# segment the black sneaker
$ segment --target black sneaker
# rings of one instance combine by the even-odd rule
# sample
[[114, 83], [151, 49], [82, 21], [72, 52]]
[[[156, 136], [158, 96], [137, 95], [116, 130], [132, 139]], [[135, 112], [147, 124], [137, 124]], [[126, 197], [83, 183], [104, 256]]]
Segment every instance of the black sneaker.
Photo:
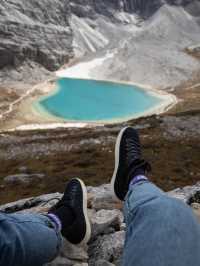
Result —
[[[73, 244], [79, 244], [86, 243], [89, 241], [91, 234], [91, 228], [87, 213], [87, 191], [83, 181], [77, 178], [73, 178], [67, 185], [64, 194], [62, 198], [55, 206], [50, 209], [49, 213], [55, 214], [60, 220], [62, 224], [62, 228], [61, 233], [67, 240]], [[69, 217], [65, 217], [70, 214], [73, 218], [72, 223], [68, 226]]]
[[141, 147], [140, 143], [139, 136], [136, 130], [131, 127], [126, 127], [120, 131], [119, 135], [118, 135], [115, 147], [115, 167], [113, 175], [111, 182], [111, 186], [114, 194], [117, 198], [123, 201], [128, 191], [129, 183], [136, 173], [144, 174], [150, 170], [150, 165], [145, 161], [141, 159]]

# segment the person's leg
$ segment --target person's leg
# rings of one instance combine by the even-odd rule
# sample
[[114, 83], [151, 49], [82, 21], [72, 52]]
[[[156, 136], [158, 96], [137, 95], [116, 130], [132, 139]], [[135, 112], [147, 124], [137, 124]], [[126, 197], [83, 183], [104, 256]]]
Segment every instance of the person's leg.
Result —
[[114, 194], [117, 198], [125, 202], [124, 211], [127, 227], [126, 237], [123, 260], [123, 266], [131, 266], [135, 265], [140, 266], [186, 266], [191, 265], [196, 266], [200, 265], [200, 226], [190, 208], [180, 201], [169, 197], [165, 193], [148, 181], [146, 174], [151, 168], [147, 162], [141, 159], [141, 150], [139, 137], [137, 131], [130, 127], [121, 130], [116, 141], [115, 152], [115, 168], [111, 182], [111, 186]]
[[48, 215], [30, 214], [10, 214], [0, 213], [0, 265], [5, 266], [41, 266], [46, 263], [52, 261], [57, 256], [61, 246], [61, 235], [73, 244], [87, 243], [91, 234], [91, 230], [87, 213], [87, 193], [85, 185], [81, 180], [76, 178], [71, 180], [67, 185], [63, 196], [59, 202], [49, 210]]
[[13, 266], [13, 265], [18, 266], [41, 266], [45, 263], [52, 261], [57, 255], [61, 246], [61, 236], [60, 232], [56, 228], [56, 224], [52, 221], [46, 216], [42, 215], [30, 214], [8, 214], [0, 213], [0, 265]]
[[141, 266], [157, 266], [186, 266], [191, 265], [196, 266], [200, 265], [200, 227], [190, 208], [180, 201], [169, 197], [154, 185], [147, 181], [142, 181], [130, 187], [130, 188], [125, 200], [124, 210], [125, 218], [127, 226], [125, 246], [124, 248], [123, 263], [124, 266], [134, 265]]

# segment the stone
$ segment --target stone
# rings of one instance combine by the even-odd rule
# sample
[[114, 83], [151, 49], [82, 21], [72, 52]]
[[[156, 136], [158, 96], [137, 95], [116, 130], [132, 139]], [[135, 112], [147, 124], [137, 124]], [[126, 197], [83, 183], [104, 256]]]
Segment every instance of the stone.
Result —
[[71, 260], [86, 261], [88, 260], [88, 256], [87, 251], [88, 248], [87, 245], [74, 245], [69, 242], [65, 239], [63, 237], [63, 244], [62, 249], [60, 253], [61, 256], [67, 258]]
[[89, 247], [89, 257], [90, 257], [89, 261], [89, 265], [93, 266], [94, 265], [95, 266], [96, 261], [100, 260], [104, 260], [110, 262], [116, 263], [114, 262], [120, 260], [123, 250], [125, 237], [125, 233], [124, 231], [120, 231], [109, 235], [99, 236], [96, 241], [93, 242]]
[[29, 167], [24, 166], [20, 166], [18, 169], [20, 173], [25, 174], [30, 174], [30, 172], [28, 168]]
[[172, 116], [166, 116], [162, 118], [162, 128], [166, 128], [165, 129], [167, 133], [167, 138], [171, 138], [170, 139], [175, 138], [190, 137], [188, 138], [194, 137], [198, 134], [200, 134], [200, 118], [197, 116], [188, 116], [187, 119], [183, 116], [178, 117]]
[[44, 265], [47, 266], [88, 266], [88, 263], [83, 263], [70, 260], [66, 258], [62, 257], [58, 256], [60, 257], [58, 257], [52, 262]]
[[120, 231], [126, 231], [126, 223], [121, 223], [120, 227]]
[[193, 45], [186, 48], [187, 51], [191, 53], [193, 53], [199, 55], [200, 55], [200, 44], [195, 44], [197, 45]]
[[115, 265], [105, 260], [100, 260], [96, 261], [96, 262], [95, 266], [115, 266]]
[[194, 195], [193, 193], [190, 199], [190, 202], [188, 203], [200, 203], [200, 189], [198, 189], [194, 192]]
[[9, 213], [21, 211], [31, 212], [32, 208], [38, 207], [37, 208], [41, 207], [40, 208], [48, 209], [54, 205], [62, 196], [62, 194], [60, 193], [53, 193], [51, 194], [47, 194], [36, 197], [29, 198], [25, 199], [19, 200], [15, 202], [8, 203], [1, 206], [0, 207], [0, 211], [5, 211], [3, 212]]
[[198, 182], [198, 183], [192, 186], [187, 186], [182, 188], [178, 188], [169, 192], [168, 193], [169, 196], [174, 197], [181, 200], [186, 203], [188, 204], [192, 204], [190, 203], [195, 202], [195, 196], [197, 201], [197, 195], [200, 195], [200, 182]]
[[43, 174], [17, 174], [15, 175], [11, 175], [4, 178], [4, 182], [8, 183], [9, 184], [17, 183], [20, 184], [29, 184], [33, 181], [37, 179], [40, 180], [44, 178], [46, 176]]
[[66, 258], [60, 256], [59, 255], [56, 259], [51, 262], [47, 264], [44, 265], [46, 266], [73, 266], [74, 264], [74, 262]]
[[191, 206], [194, 212], [194, 213], [196, 216], [200, 224], [200, 204], [198, 203], [192, 203]]
[[115, 232], [116, 231], [119, 231], [123, 219], [123, 215], [121, 211], [117, 210], [99, 210], [96, 214], [91, 217], [92, 231], [92, 239], [101, 234], [103, 234], [107, 233], [109, 229], [113, 228]]
[[199, 210], [200, 208], [200, 204], [198, 203], [192, 203], [191, 206], [194, 210]]
[[89, 219], [91, 220], [93, 216], [97, 215], [96, 214], [96, 210], [92, 209], [87, 209]]
[[111, 188], [110, 184], [105, 184], [98, 187], [88, 187], [89, 199], [89, 205], [90, 207], [96, 210], [106, 209], [110, 210], [115, 209], [122, 209], [122, 203], [118, 200], [112, 195]]
[[77, 263], [75, 264], [73, 265], [75, 266], [88, 266], [88, 263]]
[[63, 244], [60, 252], [57, 258], [52, 262], [48, 264], [45, 265], [48, 266], [59, 266], [63, 265], [72, 266], [87, 266], [88, 255], [87, 252], [87, 246], [85, 245], [73, 245], [63, 238]]

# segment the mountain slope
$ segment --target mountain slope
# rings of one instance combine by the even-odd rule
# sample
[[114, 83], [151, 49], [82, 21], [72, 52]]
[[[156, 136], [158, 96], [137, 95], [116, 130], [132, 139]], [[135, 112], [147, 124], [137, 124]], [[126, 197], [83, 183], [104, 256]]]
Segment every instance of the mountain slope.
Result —
[[173, 86], [192, 77], [192, 74], [200, 69], [200, 61], [186, 53], [185, 48], [189, 46], [200, 42], [200, 29], [197, 18], [193, 16], [182, 7], [177, 7], [166, 5], [164, 5], [149, 19], [144, 24], [141, 30], [135, 33], [135, 36], [131, 37], [123, 48], [117, 50], [117, 52], [113, 58], [106, 61], [103, 65], [99, 67], [91, 73], [91, 76], [95, 78], [132, 81], [138, 83], [146, 84], [158, 87], [166, 87], [166, 84]]
[[173, 79], [182, 80], [187, 79], [199, 66], [199, 62], [182, 51], [187, 47], [200, 41], [199, 35], [200, 15], [200, 0], [194, 0], [100, 0], [46, 0], [38, 2], [37, 0], [2, 0], [0, 8], [0, 81], [11, 80], [15, 81], [30, 80], [35, 81], [48, 71], [55, 71], [68, 62], [70, 58], [87, 56], [91, 58], [104, 55], [109, 50], [115, 50], [115, 57], [104, 65], [99, 77], [99, 69], [93, 73], [95, 78], [107, 78], [147, 83], [158, 86], [160, 83], [165, 84]]

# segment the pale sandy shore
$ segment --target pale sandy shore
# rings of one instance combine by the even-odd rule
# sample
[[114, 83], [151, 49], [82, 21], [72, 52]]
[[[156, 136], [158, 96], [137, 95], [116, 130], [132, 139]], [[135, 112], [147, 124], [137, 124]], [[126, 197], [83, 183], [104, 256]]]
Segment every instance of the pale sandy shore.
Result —
[[29, 130], [46, 129], [64, 128], [78, 128], [102, 126], [102, 124], [98, 124], [94, 125], [85, 123], [73, 123], [65, 122], [67, 123], [62, 122], [64, 123], [53, 123], [39, 124], [39, 123], [23, 125], [17, 127], [9, 130], [10, 131], [18, 130], [20, 131]]

